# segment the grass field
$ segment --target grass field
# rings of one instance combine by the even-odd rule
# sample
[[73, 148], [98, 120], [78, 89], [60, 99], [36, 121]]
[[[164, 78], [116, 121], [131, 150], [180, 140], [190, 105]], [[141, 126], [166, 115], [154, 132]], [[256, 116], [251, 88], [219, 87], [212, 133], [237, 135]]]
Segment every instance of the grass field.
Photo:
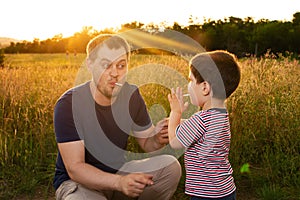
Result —
[[[300, 62], [286, 58], [273, 59], [268, 54], [265, 58], [259, 59], [255, 58], [241, 59], [242, 77], [240, 86], [227, 102], [227, 106], [230, 114], [232, 134], [230, 160], [234, 170], [234, 176], [238, 190], [238, 199], [257, 199], [270, 200], [277, 199], [299, 200], [300, 196], [300, 86]], [[60, 54], [16, 54], [14, 55], [5, 55], [5, 67], [0, 70], [0, 169], [0, 199], [53, 199], [52, 180], [55, 166], [56, 152], [56, 146], [53, 128], [53, 108], [56, 101], [63, 92], [73, 86], [88, 79], [84, 69], [84, 54], [79, 54], [75, 56]], [[167, 96], [170, 87], [185, 85], [188, 74], [187, 61], [174, 56], [156, 56], [134, 55], [130, 63], [128, 81], [139, 86], [154, 122], [168, 115], [169, 111]], [[184, 194], [184, 176], [173, 199], [188, 199]], [[186, 118], [198, 108], [190, 106], [185, 116]], [[133, 151], [139, 151], [132, 140], [129, 149]], [[182, 162], [182, 156], [178, 159]]]

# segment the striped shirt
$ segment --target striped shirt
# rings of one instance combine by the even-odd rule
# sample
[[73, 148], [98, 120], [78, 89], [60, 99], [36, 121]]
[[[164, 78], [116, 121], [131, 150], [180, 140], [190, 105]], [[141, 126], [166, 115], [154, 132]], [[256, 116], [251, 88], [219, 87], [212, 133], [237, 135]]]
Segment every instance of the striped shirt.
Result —
[[208, 198], [218, 198], [226, 196], [234, 192], [236, 188], [232, 174], [233, 171], [228, 159], [230, 144], [231, 133], [230, 132], [230, 125], [227, 111], [224, 109], [213, 108], [208, 110], [199, 111], [192, 116], [177, 127], [176, 132], [176, 136], [181, 143], [186, 147], [184, 158], [186, 173], [185, 193], [189, 195]]

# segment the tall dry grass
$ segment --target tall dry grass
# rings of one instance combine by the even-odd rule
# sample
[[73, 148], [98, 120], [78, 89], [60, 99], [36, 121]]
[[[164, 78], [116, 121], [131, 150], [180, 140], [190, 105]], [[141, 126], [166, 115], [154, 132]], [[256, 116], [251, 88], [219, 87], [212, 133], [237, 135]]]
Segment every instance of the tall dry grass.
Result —
[[[233, 135], [232, 139], [231, 156], [232, 163], [236, 170], [235, 173], [238, 178], [249, 179], [252, 187], [257, 188], [259, 195], [265, 192], [259, 192], [261, 188], [273, 190], [275, 188], [281, 188], [276, 192], [283, 193], [282, 199], [298, 199], [300, 196], [299, 190], [300, 180], [300, 159], [299, 155], [300, 149], [300, 90], [300, 68], [299, 61], [283, 58], [275, 59], [270, 55], [266, 55], [264, 59], [260, 59], [254, 58], [241, 61], [242, 67], [242, 78], [241, 85], [232, 97], [228, 100], [228, 108], [230, 113]], [[239, 174], [239, 167], [244, 163], [250, 163], [250, 172], [247, 174]], [[295, 194], [291, 196], [290, 186], [297, 186], [294, 189]], [[243, 187], [249, 187], [248, 183]]]
[[[300, 121], [299, 88], [300, 62], [286, 58], [274, 59], [267, 55], [263, 59], [252, 58], [240, 60], [242, 71], [242, 78], [240, 86], [227, 102], [231, 120], [232, 136], [230, 158], [234, 171], [238, 192], [246, 190], [262, 199], [266, 199], [279, 194], [284, 194], [279, 198], [296, 199], [300, 196], [299, 190], [300, 180]], [[52, 179], [55, 167], [56, 149], [55, 138], [53, 130], [53, 108], [56, 101], [64, 91], [74, 86], [78, 71], [83, 64], [85, 55], [69, 56], [62, 54], [19, 54], [15, 55], [6, 55], [5, 66], [0, 72], [0, 169], [0, 199], [10, 199], [20, 194], [33, 194], [36, 188], [45, 187], [45, 199], [52, 187]], [[129, 81], [139, 85], [154, 122], [168, 115], [169, 109], [167, 95], [171, 86], [184, 85], [188, 74], [187, 61], [173, 56], [148, 56], [134, 55], [131, 61]], [[184, 180], [183, 178], [174, 199], [185, 199], [184, 190]], [[240, 169], [247, 162], [250, 167], [247, 172], [241, 173]], [[191, 106], [185, 115], [187, 117], [193, 113], [197, 108]], [[137, 146], [133, 142], [128, 149], [133, 151], [137, 150]]]
[[0, 114], [0, 162], [1, 166], [0, 191], [0, 197], [9, 198], [18, 194], [33, 192], [36, 187], [42, 183], [50, 185], [51, 180], [53, 175], [54, 163], [56, 156], [55, 152], [56, 148], [53, 132], [53, 107], [57, 98], [60, 96], [65, 89], [73, 85], [74, 75], [77, 70], [77, 61], [66, 58], [62, 55], [17, 54], [19, 55], [6, 55], [5, 66], [0, 73], [0, 101], [1, 105]]

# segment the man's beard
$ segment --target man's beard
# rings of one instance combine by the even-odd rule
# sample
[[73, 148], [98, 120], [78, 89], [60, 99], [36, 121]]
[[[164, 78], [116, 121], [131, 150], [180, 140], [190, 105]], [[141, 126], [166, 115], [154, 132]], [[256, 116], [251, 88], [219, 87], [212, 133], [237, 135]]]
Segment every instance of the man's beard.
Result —
[[100, 88], [102, 87], [98, 84], [97, 83], [96, 87], [98, 91], [99, 92], [106, 97], [110, 99], [115, 97], [117, 96], [119, 92], [118, 89], [113, 89], [113, 91], [111, 92], [104, 88]]

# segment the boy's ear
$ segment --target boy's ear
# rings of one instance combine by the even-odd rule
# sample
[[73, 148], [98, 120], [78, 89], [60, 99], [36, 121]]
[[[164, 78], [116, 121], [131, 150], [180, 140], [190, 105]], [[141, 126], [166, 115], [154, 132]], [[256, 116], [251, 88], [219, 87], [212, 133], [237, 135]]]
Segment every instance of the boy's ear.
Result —
[[211, 86], [207, 81], [203, 81], [205, 82], [202, 82], [202, 94], [205, 96], [209, 95], [211, 92]]

